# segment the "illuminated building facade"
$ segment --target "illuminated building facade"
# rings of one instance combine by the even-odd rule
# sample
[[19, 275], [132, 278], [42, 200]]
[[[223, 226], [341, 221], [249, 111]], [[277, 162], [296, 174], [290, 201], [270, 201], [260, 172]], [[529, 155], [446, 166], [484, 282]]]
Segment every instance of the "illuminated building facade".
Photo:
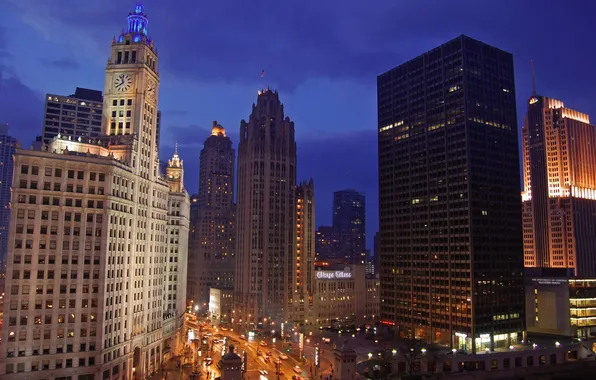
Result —
[[42, 144], [49, 144], [52, 139], [58, 135], [65, 136], [70, 136], [74, 139], [79, 137], [86, 138], [94, 138], [99, 136], [102, 131], [102, 119], [103, 99], [101, 91], [82, 88], [77, 87], [74, 94], [69, 96], [65, 96], [50, 94], [46, 95], [44, 118], [41, 140]]
[[347, 189], [348, 190], [336, 191], [333, 195], [333, 228], [337, 230], [340, 236], [339, 243], [339, 257], [346, 259], [347, 263], [361, 264], [365, 262], [365, 246], [366, 242], [365, 219], [365, 196], [355, 190]]
[[315, 270], [314, 275], [315, 301], [312, 322], [320, 326], [344, 326], [367, 324], [373, 324], [379, 317], [380, 294], [379, 277], [365, 274], [365, 265], [332, 266]]
[[211, 133], [204, 142], [204, 146], [200, 153], [199, 193], [192, 207], [191, 220], [192, 227], [189, 258], [188, 298], [202, 309], [209, 302], [210, 288], [233, 288], [235, 259], [234, 255], [235, 247], [235, 223], [234, 178], [235, 152], [233, 148], [231, 139], [227, 136], [224, 128], [214, 120]]
[[284, 115], [284, 108], [276, 91], [267, 89], [259, 92], [256, 105], [254, 104], [248, 121], [241, 121], [238, 153], [237, 237], [235, 284], [235, 310], [239, 320], [249, 324], [259, 323], [265, 319], [279, 322], [288, 319], [289, 305], [292, 296], [294, 273], [293, 260], [296, 228], [296, 146], [294, 128], [294, 123]]
[[340, 250], [340, 232], [335, 228], [331, 226], [319, 226], [316, 232], [316, 239], [315, 243], [317, 260], [337, 259], [341, 257]]
[[293, 257], [293, 285], [291, 301], [292, 303], [291, 307], [292, 311], [290, 320], [302, 322], [311, 318], [314, 299], [315, 240], [315, 209], [314, 182], [312, 179], [308, 182], [304, 182], [297, 186], [296, 193], [296, 216], [295, 251]]
[[41, 151], [18, 149], [15, 154], [8, 261], [7, 295], [4, 306], [4, 325], [0, 350], [0, 377], [7, 380], [106, 379], [144, 379], [159, 368], [163, 361], [180, 353], [185, 332], [183, 328], [185, 312], [189, 199], [183, 185], [183, 164], [176, 153], [168, 163], [166, 179], [158, 175], [159, 162], [155, 137], [159, 82], [158, 59], [154, 43], [147, 36], [146, 26], [148, 21], [142, 5], [138, 4], [128, 17], [128, 27], [112, 44], [105, 74], [103, 134], [95, 138], [57, 136]]
[[575, 276], [596, 278], [596, 144], [596, 128], [590, 124], [589, 116], [565, 107], [563, 102], [543, 96], [532, 96], [529, 101], [527, 113], [522, 131], [523, 145], [524, 189], [523, 193], [524, 263], [527, 267], [574, 268]]
[[538, 268], [530, 267], [525, 269], [526, 321], [528, 333], [534, 333], [552, 336], [559, 336], [591, 339], [596, 333], [596, 279], [577, 278], [573, 277], [573, 268]]
[[393, 326], [397, 335], [446, 344], [471, 351], [508, 345], [520, 337], [524, 329], [523, 258], [519, 164], [513, 59], [511, 54], [465, 36], [461, 36], [379, 76], [378, 81], [378, 140], [379, 162], [381, 321]]

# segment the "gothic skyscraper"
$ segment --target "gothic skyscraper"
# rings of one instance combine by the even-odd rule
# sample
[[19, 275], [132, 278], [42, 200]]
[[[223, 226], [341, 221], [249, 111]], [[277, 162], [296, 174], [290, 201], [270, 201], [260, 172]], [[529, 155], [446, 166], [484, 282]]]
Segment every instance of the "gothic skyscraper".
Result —
[[295, 275], [293, 266], [296, 208], [296, 147], [293, 122], [284, 115], [284, 108], [276, 91], [264, 90], [258, 94], [257, 105], [253, 104], [252, 111], [248, 121], [241, 121], [238, 155], [237, 238], [236, 263], [235, 300], [236, 316], [244, 321], [260, 323], [266, 319], [279, 321], [287, 319], [292, 289], [292, 281]]
[[194, 227], [190, 236], [189, 262], [188, 299], [201, 306], [209, 301], [209, 288], [232, 289], [234, 278], [235, 225], [234, 178], [235, 152], [233, 148], [231, 139], [227, 136], [224, 128], [214, 120], [211, 134], [205, 141], [204, 146], [200, 153], [199, 193], [191, 212], [191, 223]]

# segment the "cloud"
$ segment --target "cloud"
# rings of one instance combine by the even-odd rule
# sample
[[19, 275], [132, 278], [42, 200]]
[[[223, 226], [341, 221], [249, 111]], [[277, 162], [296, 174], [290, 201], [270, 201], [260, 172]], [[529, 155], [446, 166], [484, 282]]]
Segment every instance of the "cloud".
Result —
[[13, 136], [20, 140], [24, 147], [28, 147], [31, 141], [31, 136], [41, 134], [43, 109], [43, 95], [31, 89], [21, 82], [14, 74], [10, 68], [0, 63], [0, 122], [6, 122], [10, 125], [9, 133]]
[[[535, 27], [524, 21], [536, 11], [532, 4], [511, 0], [503, 0], [495, 4], [468, 0], [453, 2], [438, 2], [434, 0], [422, 0], [396, 4], [395, 0], [376, 0], [374, 4], [353, 0], [283, 2], [271, 0], [212, 2], [197, 3], [193, 0], [179, 0], [174, 9], [167, 1], [145, 0], [145, 7], [150, 19], [149, 32], [155, 39], [159, 50], [162, 70], [199, 83], [223, 83], [274, 84], [282, 91], [292, 91], [310, 78], [369, 82], [382, 72], [462, 33], [494, 43], [507, 50], [517, 49], [521, 51], [535, 40]], [[74, 36], [78, 45], [81, 40], [91, 42], [105, 58], [107, 42], [125, 26], [125, 18], [134, 5], [134, 1], [108, 0], [62, 0], [60, 8], [34, 0], [9, 0], [27, 22], [44, 33], [49, 40], [65, 35]], [[561, 11], [553, 0], [545, 0], [544, 12], [553, 14]], [[562, 39], [560, 30], [548, 31], [544, 38]], [[577, 6], [562, 10], [568, 17], [577, 16]], [[260, 72], [265, 69], [265, 79], [260, 81]]]
[[0, 27], [0, 64], [1, 64], [3, 60], [10, 57], [10, 55], [6, 49], [7, 49], [7, 34], [6, 29], [1, 26]]
[[[162, 142], [166, 142], [173, 150], [173, 143], [178, 142], [181, 151], [187, 148], [197, 148], [202, 149], [204, 140], [210, 135], [211, 129], [194, 124], [186, 126], [161, 126], [160, 137]], [[161, 144], [163, 147], [165, 144]]]
[[189, 111], [185, 110], [167, 109], [166, 110], [162, 110], [162, 115], [173, 116], [175, 117], [186, 116], [189, 114]]
[[62, 59], [51, 60], [47, 63], [52, 66], [60, 69], [67, 70], [78, 70], [80, 66], [78, 62], [76, 60], [68, 58], [60, 58]]

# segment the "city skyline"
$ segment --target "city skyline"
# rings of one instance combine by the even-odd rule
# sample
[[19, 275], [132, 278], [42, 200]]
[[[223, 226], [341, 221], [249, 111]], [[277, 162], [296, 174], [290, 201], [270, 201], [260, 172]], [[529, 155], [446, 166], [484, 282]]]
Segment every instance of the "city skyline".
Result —
[[[378, 229], [376, 158], [375, 77], [380, 73], [462, 33], [510, 51], [515, 57], [518, 109], [531, 93], [530, 60], [535, 59], [538, 91], [546, 96], [565, 99], [570, 107], [595, 115], [596, 107], [585, 94], [596, 84], [596, 74], [590, 70], [584, 47], [588, 35], [580, 32], [588, 21], [591, 5], [583, 8], [549, 6], [549, 1], [538, 9], [534, 5], [517, 2], [516, 6], [462, 3], [448, 6], [429, 2], [415, 6], [402, 5], [397, 10], [388, 2], [380, 1], [363, 9], [352, 3], [327, 3], [316, 15], [309, 2], [298, 5], [257, 6], [240, 3], [229, 12], [215, 3], [189, 9], [182, 3], [171, 12], [163, 2], [147, 0], [145, 4], [152, 19], [151, 34], [160, 43], [163, 70], [161, 101], [164, 113], [162, 147], [166, 156], [172, 152], [176, 140], [181, 141], [180, 154], [187, 159], [186, 186], [194, 193], [198, 183], [198, 160], [192, 153], [200, 148], [214, 118], [228, 129], [237, 149], [239, 121], [249, 112], [248, 107], [257, 89], [268, 84], [280, 91], [286, 105], [295, 111], [294, 119], [300, 126], [296, 132], [301, 151], [311, 153], [299, 155], [299, 178], [313, 177], [317, 185], [318, 225], [329, 225], [331, 217], [326, 212], [332, 205], [332, 192], [344, 188], [354, 188], [367, 195], [368, 247], [372, 247], [372, 238]], [[103, 47], [121, 27], [116, 15], [128, 12], [131, 2], [64, 2], [64, 9], [27, 1], [10, 1], [0, 18], [0, 71], [4, 80], [0, 83], [0, 120], [14, 126], [17, 137], [27, 147], [42, 125], [44, 93], [70, 94], [75, 86], [103, 89], [102, 66], [106, 58]], [[278, 38], [269, 38], [262, 54], [252, 54], [253, 44], [246, 44], [245, 37], [259, 45], [262, 29], [248, 25], [249, 20], [284, 20], [290, 12], [322, 27], [306, 30], [302, 21], [272, 23], [286, 52], [295, 50], [294, 58], [272, 66], [279, 45]], [[176, 59], [181, 52], [177, 48], [190, 40], [199, 47], [196, 52], [184, 50], [189, 59]], [[379, 22], [392, 12], [406, 16], [401, 24]], [[544, 28], [542, 21], [554, 18], [561, 20], [560, 28]], [[566, 55], [557, 54], [551, 46], [565, 46]], [[430, 19], [435, 28], [422, 27], [421, 19]], [[230, 31], [224, 35], [203, 32], [214, 29]], [[347, 26], [357, 18], [359, 27], [351, 31]], [[185, 18], [173, 16], [182, 9], [189, 15]], [[575, 71], [568, 72], [565, 65], [574, 61]], [[251, 56], [248, 62], [236, 58], [240, 56]], [[169, 33], [176, 24], [179, 33]], [[64, 40], [65, 35], [81, 36]], [[542, 29], [539, 40], [534, 32]], [[503, 30], [503, 19], [510, 25]], [[314, 56], [320, 57], [315, 60], [304, 58]], [[259, 78], [264, 68], [265, 79]]]

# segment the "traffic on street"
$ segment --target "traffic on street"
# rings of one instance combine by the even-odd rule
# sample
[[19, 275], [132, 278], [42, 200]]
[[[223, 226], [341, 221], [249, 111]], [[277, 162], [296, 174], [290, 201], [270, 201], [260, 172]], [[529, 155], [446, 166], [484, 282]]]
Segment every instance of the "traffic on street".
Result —
[[282, 335], [279, 325], [277, 331], [273, 329], [265, 331], [261, 328], [252, 332], [241, 326], [228, 324], [216, 324], [212, 321], [202, 320], [193, 315], [187, 319], [189, 350], [185, 357], [186, 363], [191, 363], [196, 379], [215, 379], [220, 376], [220, 360], [229, 348], [230, 343], [234, 345], [236, 353], [245, 359], [245, 380], [276, 380], [329, 379], [333, 373], [333, 349], [346, 343], [358, 352], [358, 360], [366, 360], [372, 351], [383, 349], [382, 343], [370, 336], [375, 330], [357, 329], [338, 331], [331, 331], [327, 329], [318, 329], [307, 331], [303, 328], [285, 327]]

